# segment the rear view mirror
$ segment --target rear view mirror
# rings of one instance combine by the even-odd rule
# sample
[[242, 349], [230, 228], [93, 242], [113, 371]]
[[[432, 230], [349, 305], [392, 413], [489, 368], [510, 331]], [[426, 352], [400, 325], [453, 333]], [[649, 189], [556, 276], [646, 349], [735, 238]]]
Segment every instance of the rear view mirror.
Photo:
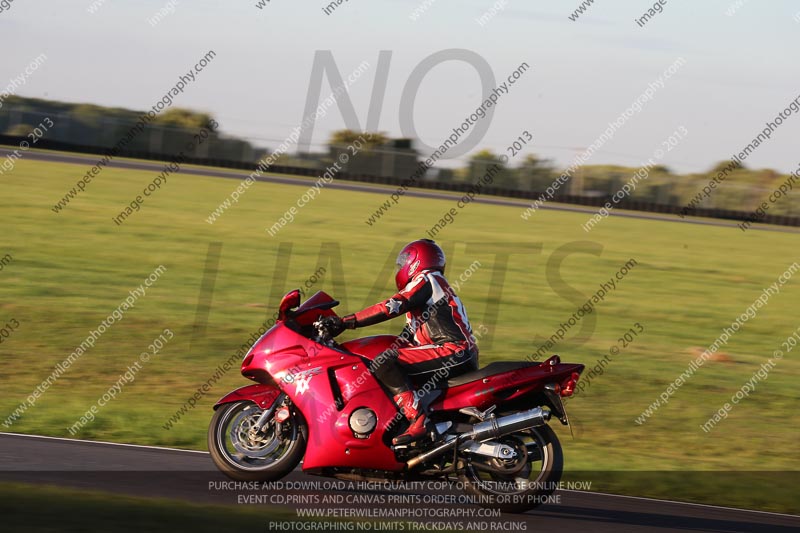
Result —
[[279, 308], [279, 313], [278, 320], [285, 320], [291, 310], [298, 307], [300, 304], [300, 300], [301, 294], [299, 289], [295, 289], [286, 294], [282, 299]]

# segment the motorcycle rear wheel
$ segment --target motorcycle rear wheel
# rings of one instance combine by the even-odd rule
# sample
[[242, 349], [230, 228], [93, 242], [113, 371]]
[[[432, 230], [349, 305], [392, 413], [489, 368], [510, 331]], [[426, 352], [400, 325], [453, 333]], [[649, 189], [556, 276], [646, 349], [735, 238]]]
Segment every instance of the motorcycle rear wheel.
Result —
[[[508, 474], [482, 471], [472, 462], [477, 460], [469, 457], [462, 458], [460, 480], [464, 485], [464, 491], [473, 496], [476, 504], [484, 507], [499, 509], [504, 512], [519, 513], [532, 509], [546, 502], [557, 487], [563, 471], [563, 455], [560, 443], [554, 431], [549, 426], [545, 425], [518, 432], [496, 440], [501, 443], [524, 449], [524, 464], [516, 473]], [[490, 459], [487, 464], [500, 469], [510, 466], [508, 462], [498, 459]]]
[[254, 436], [250, 435], [250, 428], [254, 426], [262, 411], [255, 403], [247, 401], [226, 404], [219, 407], [212, 418], [208, 433], [208, 448], [212, 458], [217, 467], [230, 478], [241, 481], [275, 481], [285, 476], [299, 464], [305, 452], [306, 446], [307, 426], [299, 412], [293, 412], [291, 417], [282, 424], [281, 433], [277, 434], [275, 420], [270, 420], [264, 433]]

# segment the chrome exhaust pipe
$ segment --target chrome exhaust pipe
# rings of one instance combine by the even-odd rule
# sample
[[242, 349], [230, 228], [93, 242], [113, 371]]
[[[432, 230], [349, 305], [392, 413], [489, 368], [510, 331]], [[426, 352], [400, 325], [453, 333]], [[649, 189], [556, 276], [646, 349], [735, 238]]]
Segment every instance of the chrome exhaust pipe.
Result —
[[473, 425], [472, 430], [461, 434], [447, 442], [427, 452], [413, 458], [407, 462], [407, 467], [411, 469], [426, 461], [453, 449], [457, 445], [471, 440], [479, 442], [496, 438], [518, 431], [544, 425], [551, 419], [551, 412], [539, 407], [497, 419], [493, 417], [483, 422]]
[[437, 457], [454, 448], [458, 444], [459, 440], [458, 438], [452, 438], [452, 439], [441, 445], [427, 452], [414, 457], [407, 462], [408, 469], [412, 469], [422, 463], [432, 458]]
[[473, 430], [465, 434], [466, 439], [478, 442], [500, 437], [518, 431], [546, 424], [551, 416], [551, 412], [538, 407], [536, 408], [506, 416], [497, 419], [493, 417], [483, 422], [473, 425]]

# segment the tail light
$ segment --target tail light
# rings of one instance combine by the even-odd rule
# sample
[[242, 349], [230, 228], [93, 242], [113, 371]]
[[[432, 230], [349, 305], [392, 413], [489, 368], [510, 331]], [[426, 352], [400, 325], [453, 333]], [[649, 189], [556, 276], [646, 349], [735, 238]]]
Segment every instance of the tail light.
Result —
[[557, 385], [556, 391], [563, 397], [572, 396], [574, 392], [575, 386], [580, 376], [579, 372], [573, 372], [570, 377], [561, 383], [560, 388], [560, 392]]

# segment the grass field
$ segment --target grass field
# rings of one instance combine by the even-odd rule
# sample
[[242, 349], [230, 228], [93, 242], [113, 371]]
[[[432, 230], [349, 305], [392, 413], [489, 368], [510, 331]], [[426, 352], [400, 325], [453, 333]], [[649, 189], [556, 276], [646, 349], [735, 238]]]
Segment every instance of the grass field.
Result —
[[[86, 170], [84, 166], [22, 161], [2, 179], [0, 258], [10, 256], [0, 271], [0, 324], [18, 323], [0, 345], [0, 430], [63, 436], [111, 388], [166, 327], [175, 335], [75, 437], [202, 449], [213, 402], [228, 390], [247, 383], [235, 367], [168, 430], [163, 425], [268, 316], [285, 290], [300, 286], [322, 265], [327, 272], [311, 290], [324, 289], [341, 300], [340, 313], [354, 311], [391, 294], [393, 276], [387, 264], [402, 243], [422, 236], [456, 201], [404, 198], [371, 228], [364, 221], [386, 198], [382, 195], [326, 189], [273, 238], [265, 232], [305, 191], [305, 187], [257, 183], [212, 226], [204, 220], [236, 187], [237, 180], [175, 176], [120, 227], [111, 222], [158, 172], [106, 169], [59, 215], [50, 209]], [[483, 324], [489, 333], [481, 339], [481, 363], [526, 358], [631, 258], [637, 262], [611, 292], [550, 351], [588, 366], [584, 375], [615, 346], [620, 350], [569, 404], [576, 436], [560, 426], [568, 470], [577, 471], [798, 471], [798, 349], [789, 352], [781, 345], [800, 325], [800, 276], [795, 275], [720, 350], [725, 355], [705, 364], [642, 425], [634, 421], [754, 300], [800, 257], [797, 234], [610, 217], [587, 234], [580, 228], [590, 214], [540, 210], [524, 223], [517, 208], [470, 204], [436, 237], [448, 254], [451, 281], [473, 265], [459, 289], [474, 327]], [[6, 426], [2, 423], [67, 356], [160, 264], [167, 268], [158, 281], [17, 420]], [[678, 494], [666, 480], [663, 486], [619, 484], [625, 491], [779, 510], [800, 510], [796, 498], [788, 502], [755, 496], [753, 486]], [[708, 433], [700, 429], [781, 348], [786, 356]], [[213, 293], [201, 291], [209, 244], [222, 243]], [[212, 297], [205, 335], [192, 339], [200, 297]], [[402, 326], [398, 320], [362, 333], [398, 331]], [[617, 341], [632, 328], [639, 333], [626, 348]]]

